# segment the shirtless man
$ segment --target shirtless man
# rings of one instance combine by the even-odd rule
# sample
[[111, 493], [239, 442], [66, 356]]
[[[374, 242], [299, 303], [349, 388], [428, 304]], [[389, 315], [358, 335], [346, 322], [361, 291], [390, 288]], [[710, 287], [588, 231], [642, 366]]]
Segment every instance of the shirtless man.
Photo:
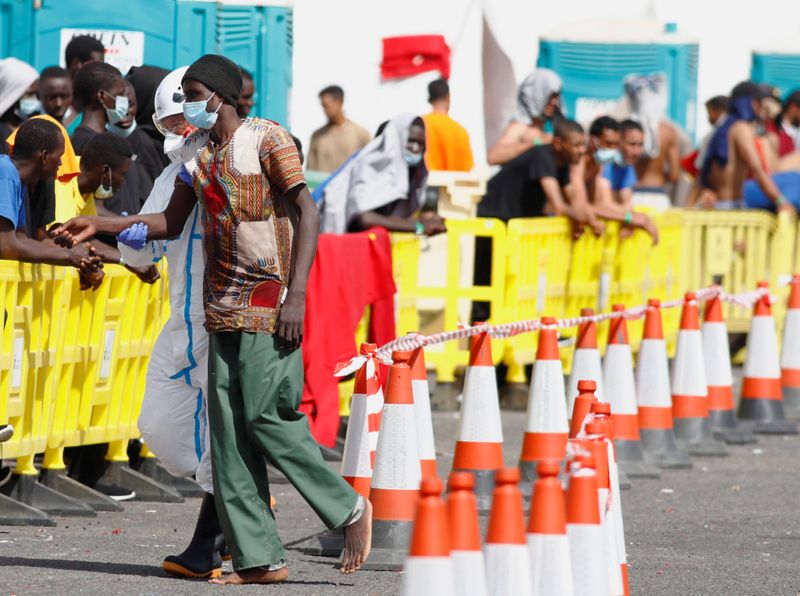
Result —
[[517, 103], [517, 112], [512, 120], [506, 127], [501, 136], [488, 151], [487, 160], [490, 165], [500, 165], [505, 164], [534, 146], [553, 142], [554, 118], [561, 115], [561, 92], [563, 84], [559, 76], [553, 70], [538, 68], [525, 78], [519, 87]]
[[745, 194], [745, 183], [750, 177], [766, 199], [766, 204], [751, 204], [748, 200], [748, 206], [767, 208], [774, 206], [778, 211], [794, 212], [794, 208], [769, 175], [757, 135], [757, 123], [763, 117], [762, 90], [749, 80], [735, 86], [731, 94], [728, 119], [717, 130], [711, 140], [701, 172], [702, 189], [699, 202], [705, 207], [720, 207], [739, 206]]

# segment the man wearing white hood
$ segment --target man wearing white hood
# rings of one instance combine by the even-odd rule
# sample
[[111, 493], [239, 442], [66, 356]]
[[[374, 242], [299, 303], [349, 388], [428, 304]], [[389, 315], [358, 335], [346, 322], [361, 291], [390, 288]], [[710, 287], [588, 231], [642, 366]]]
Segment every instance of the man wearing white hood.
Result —
[[39, 74], [31, 65], [16, 58], [11, 57], [0, 60], [0, 153], [8, 154], [8, 146], [5, 140], [26, 118], [41, 111], [41, 105], [38, 100], [37, 95]]
[[[171, 316], [157, 340], [148, 365], [145, 395], [138, 423], [143, 438], [168, 471], [178, 477], [194, 476], [205, 492], [192, 545], [181, 555], [167, 557], [162, 566], [167, 572], [184, 577], [217, 577], [221, 571], [221, 530], [214, 505], [206, 405], [207, 394], [209, 338], [204, 326], [203, 292], [204, 260], [201, 218], [198, 204], [189, 216], [180, 236], [174, 240], [145, 242], [136, 238], [136, 228], [120, 235], [119, 249], [128, 265], [146, 267], [158, 262], [168, 254], [168, 266]], [[170, 201], [178, 172], [182, 166], [181, 155], [190, 129], [183, 115], [182, 94], [181, 81], [188, 67], [182, 67], [168, 74], [156, 89], [153, 119], [156, 127], [164, 136], [164, 150], [171, 162], [156, 180], [141, 213], [159, 213], [165, 210]]]
[[323, 183], [320, 193], [322, 197], [322, 232], [338, 234], [365, 230], [373, 226], [382, 227], [390, 231], [411, 232], [432, 236], [446, 231], [443, 220], [433, 211], [422, 211], [428, 172], [423, 159], [426, 147], [424, 122], [420, 117], [404, 113], [388, 121], [376, 138]]

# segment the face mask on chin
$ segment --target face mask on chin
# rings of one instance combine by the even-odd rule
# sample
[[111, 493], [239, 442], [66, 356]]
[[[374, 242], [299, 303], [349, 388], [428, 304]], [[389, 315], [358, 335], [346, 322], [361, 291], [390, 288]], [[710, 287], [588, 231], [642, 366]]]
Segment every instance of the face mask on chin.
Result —
[[37, 113], [41, 113], [42, 109], [42, 105], [39, 99], [35, 96], [30, 95], [22, 97], [19, 101], [18, 115], [19, 115], [25, 118]]
[[133, 133], [137, 126], [137, 122], [134, 120], [129, 128], [125, 128], [121, 127], [115, 124], [107, 123], [106, 128], [107, 131], [117, 135], [124, 138], [128, 137]]
[[[108, 199], [113, 197], [114, 193], [113, 188], [110, 182], [108, 186], [106, 186], [104, 181], [105, 175], [105, 171], [101, 179], [101, 183], [99, 187], [93, 193], [95, 198], [102, 200]], [[109, 167], [109, 180], [111, 177], [111, 171]]]

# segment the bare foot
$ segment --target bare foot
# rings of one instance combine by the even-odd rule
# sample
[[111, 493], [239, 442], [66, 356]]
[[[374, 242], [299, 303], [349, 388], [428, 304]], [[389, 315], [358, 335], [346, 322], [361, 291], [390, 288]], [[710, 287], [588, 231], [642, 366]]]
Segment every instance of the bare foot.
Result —
[[221, 585], [265, 584], [280, 583], [287, 579], [289, 574], [288, 567], [284, 567], [273, 572], [261, 567], [257, 567], [223, 575], [223, 576], [217, 579], [210, 580], [209, 583]]
[[345, 538], [345, 543], [340, 571], [344, 574], [349, 574], [354, 572], [360, 568], [366, 560], [369, 554], [371, 548], [372, 530], [372, 506], [369, 500], [365, 500], [365, 509], [359, 520], [343, 529]]

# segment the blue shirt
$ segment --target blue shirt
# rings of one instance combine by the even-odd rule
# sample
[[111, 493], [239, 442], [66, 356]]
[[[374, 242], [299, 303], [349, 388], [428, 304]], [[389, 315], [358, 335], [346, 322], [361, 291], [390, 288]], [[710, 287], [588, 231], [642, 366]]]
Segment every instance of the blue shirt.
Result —
[[603, 177], [609, 180], [613, 191], [618, 191], [633, 187], [637, 184], [637, 178], [635, 168], [631, 165], [620, 166], [614, 163], [605, 166], [603, 170]]
[[20, 179], [18, 172], [11, 160], [7, 155], [0, 155], [0, 217], [4, 218], [10, 221], [15, 229], [24, 228], [27, 224], [25, 205], [25, 191]]

